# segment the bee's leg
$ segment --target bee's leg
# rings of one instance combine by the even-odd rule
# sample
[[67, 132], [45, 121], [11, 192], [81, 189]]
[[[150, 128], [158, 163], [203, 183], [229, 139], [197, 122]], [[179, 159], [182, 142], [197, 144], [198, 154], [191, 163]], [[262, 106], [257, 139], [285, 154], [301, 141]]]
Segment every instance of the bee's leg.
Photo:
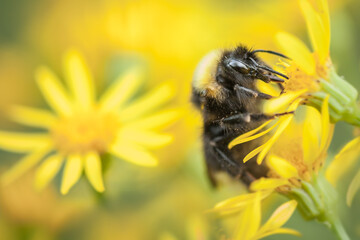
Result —
[[236, 124], [247, 123], [255, 121], [258, 122], [274, 119], [274, 118], [289, 114], [293, 114], [294, 112], [292, 111], [290, 112], [286, 112], [274, 114], [254, 113], [240, 113], [236, 114], [220, 119], [220, 124]]
[[259, 79], [267, 83], [272, 82], [281, 83], [285, 82], [284, 79], [278, 77], [273, 75], [263, 74], [259, 74], [259, 73], [255, 76]]
[[273, 96], [260, 92], [256, 90], [251, 89], [243, 87], [237, 84], [234, 86], [234, 90], [236, 91], [237, 96], [241, 102], [242, 101], [244, 100], [248, 97], [251, 97], [263, 99], [271, 99]]
[[220, 168], [228, 172], [233, 176], [235, 177], [239, 177], [242, 172], [241, 164], [233, 160], [230, 153], [228, 149], [222, 149], [217, 143], [223, 139], [223, 137], [215, 137], [214, 139], [210, 141], [210, 146], [211, 150], [213, 153], [212, 155]]

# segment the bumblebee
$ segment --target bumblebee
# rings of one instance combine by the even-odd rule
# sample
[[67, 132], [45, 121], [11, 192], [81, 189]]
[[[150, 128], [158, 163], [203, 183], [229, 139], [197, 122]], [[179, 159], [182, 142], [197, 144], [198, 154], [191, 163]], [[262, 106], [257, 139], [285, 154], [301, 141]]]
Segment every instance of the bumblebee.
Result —
[[258, 140], [247, 142], [236, 146], [230, 150], [228, 148], [228, 143], [236, 137], [257, 127], [265, 121], [288, 113], [281, 113], [273, 115], [269, 115], [262, 113], [260, 109], [262, 101], [273, 98], [269, 95], [261, 92], [256, 88], [255, 82], [259, 79], [267, 83], [274, 82], [278, 84], [282, 90], [282, 84], [288, 77], [281, 73], [276, 71], [267, 65], [256, 54], [261, 52], [273, 54], [284, 58], [288, 58], [284, 55], [273, 51], [261, 50], [250, 50], [244, 46], [239, 46], [232, 50], [218, 50], [211, 52], [202, 59], [196, 68], [192, 84], [192, 102], [201, 112], [203, 120], [203, 145], [207, 168], [209, 177], [212, 183], [216, 185], [215, 173], [221, 171], [225, 171], [233, 177], [240, 180], [248, 186], [253, 181], [261, 177], [266, 176], [268, 170], [266, 166], [257, 164], [254, 158], [243, 164], [243, 158], [253, 149], [261, 144]]

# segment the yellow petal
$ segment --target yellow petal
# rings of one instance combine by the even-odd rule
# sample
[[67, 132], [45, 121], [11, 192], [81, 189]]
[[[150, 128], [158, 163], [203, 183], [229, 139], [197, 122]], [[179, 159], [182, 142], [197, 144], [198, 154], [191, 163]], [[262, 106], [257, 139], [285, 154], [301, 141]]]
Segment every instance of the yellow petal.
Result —
[[10, 115], [13, 120], [21, 124], [33, 127], [38, 127], [48, 129], [52, 127], [56, 121], [56, 117], [51, 113], [45, 110], [21, 106], [11, 107]]
[[48, 146], [43, 148], [39, 149], [31, 153], [20, 160], [9, 170], [5, 172], [1, 178], [2, 182], [5, 184], [9, 184], [25, 173], [27, 171], [33, 167], [39, 162], [40, 162], [43, 157], [51, 150]]
[[255, 129], [254, 129], [243, 134], [234, 139], [232, 142], [230, 142], [228, 147], [231, 149], [231, 148], [236, 145], [233, 142], [248, 138], [248, 137], [253, 135], [254, 134], [255, 134], [272, 122], [272, 120], [268, 121], [264, 123]]
[[154, 149], [158, 148], [163, 147], [173, 141], [173, 136], [169, 134], [162, 134], [144, 130], [140, 130], [132, 128], [124, 127], [118, 132], [117, 137], [120, 139], [126, 139], [126, 140], [145, 147], [148, 148]]
[[[167, 110], [164, 110], [153, 114], [135, 121], [129, 122], [126, 126], [128, 127], [140, 129], [159, 129], [164, 128], [175, 122], [182, 115], [182, 111], [178, 109], [171, 109]], [[119, 117], [121, 121], [121, 114]]]
[[326, 62], [325, 61], [329, 54], [330, 40], [329, 31], [325, 30], [325, 26], [321, 17], [314, 9], [311, 5], [307, 0], [299, 0], [301, 10], [302, 10], [304, 17], [306, 21], [308, 31], [310, 38], [314, 51], [318, 53], [319, 58], [322, 65]]
[[272, 215], [268, 220], [261, 228], [259, 232], [265, 233], [279, 228], [283, 226], [289, 219], [291, 217], [297, 206], [297, 204], [296, 200], [292, 200], [285, 203], [278, 207]]
[[129, 70], [122, 74], [115, 80], [114, 84], [110, 86], [103, 96], [101, 98], [99, 103], [101, 110], [105, 111], [109, 111], [116, 110], [122, 106], [129, 98], [133, 96], [138, 89], [143, 80], [142, 72], [137, 68], [133, 68]]
[[287, 234], [296, 236], [300, 237], [301, 235], [301, 233], [295, 230], [286, 228], [278, 228], [280, 229], [276, 229], [259, 234], [253, 239], [261, 239], [271, 235], [278, 234]]
[[[252, 201], [254, 201], [255, 198], [257, 193], [248, 193], [246, 194], [242, 194], [238, 196], [225, 200], [217, 204], [216, 205], [210, 212], [217, 212], [225, 214], [232, 213], [240, 211], [244, 208]], [[263, 199], [269, 196], [273, 191], [274, 190], [266, 190], [260, 192], [260, 198]]]
[[80, 178], [82, 173], [83, 167], [83, 161], [82, 156], [73, 154], [68, 156], [66, 162], [63, 175], [61, 186], [61, 193], [66, 195], [73, 185], [75, 185]]
[[50, 144], [51, 140], [49, 136], [44, 134], [39, 134], [17, 133], [1, 131], [0, 131], [0, 149], [3, 149], [8, 151], [17, 152], [27, 152], [35, 150], [41, 148]]
[[274, 84], [265, 83], [265, 82], [260, 80], [256, 82], [256, 87], [259, 91], [272, 96], [278, 96], [280, 95], [280, 91], [278, 86]]
[[354, 178], [351, 182], [347, 192], [346, 199], [347, 205], [350, 206], [351, 206], [353, 200], [357, 192], [359, 191], [360, 187], [360, 170], [359, 170]]
[[298, 91], [286, 93], [281, 95], [280, 97], [271, 99], [266, 101], [263, 108], [265, 113], [273, 113], [284, 112], [289, 106], [293, 102], [307, 91], [306, 89]]
[[259, 179], [254, 181], [250, 186], [251, 191], [258, 191], [263, 190], [276, 189], [277, 187], [289, 184], [288, 180], [287, 179], [275, 178], [261, 178]]
[[298, 177], [298, 172], [296, 168], [290, 163], [287, 160], [274, 155], [270, 155], [267, 159], [267, 164], [269, 168], [270, 168], [274, 171], [281, 177], [287, 179], [294, 177]]
[[245, 138], [243, 138], [243, 135], [240, 136], [236, 138], [229, 143], [228, 148], [231, 149], [233, 147], [242, 143], [251, 141], [264, 135], [269, 132], [276, 127], [279, 123], [279, 121], [274, 124], [274, 125], [267, 129], [259, 133], [249, 137]]
[[307, 107], [306, 110], [306, 116], [304, 120], [303, 127], [303, 141], [302, 139], [303, 155], [304, 161], [308, 166], [312, 166], [313, 163], [316, 157], [318, 157], [314, 154], [318, 152], [321, 133], [318, 131], [321, 130], [321, 117], [318, 111], [315, 109], [311, 107]]
[[263, 146], [263, 148], [259, 154], [257, 158], [257, 163], [260, 165], [273, 145], [290, 123], [293, 118], [293, 115], [289, 115], [291, 116], [282, 117], [284, 118], [280, 120], [279, 126], [276, 130], [274, 134]]
[[249, 203], [245, 209], [240, 215], [240, 216], [237, 222], [238, 222], [238, 226], [235, 232], [235, 236], [234, 239], [237, 240], [251, 240], [258, 230], [261, 222], [261, 199], [260, 194], [258, 191], [255, 196], [255, 199]]
[[74, 50], [70, 50], [65, 54], [64, 65], [67, 83], [73, 95], [75, 102], [77, 106], [83, 109], [87, 109], [92, 106], [95, 98], [95, 90], [93, 84], [93, 80], [91, 76], [90, 72], [86, 65], [84, 60], [80, 53]]
[[[274, 134], [263, 146], [263, 148], [259, 154], [257, 158], [257, 163], [260, 164], [261, 164], [263, 160], [266, 156], [270, 149], [290, 123], [294, 116], [295, 115], [289, 114], [291, 115], [284, 116], [280, 119], [281, 123], [279, 123], [279, 127], [276, 130]], [[287, 111], [292, 112], [290, 111], [295, 111], [298, 106], [302, 100], [303, 99], [297, 99], [291, 104], [287, 110]]]
[[153, 167], [158, 165], [158, 161], [155, 156], [154, 156], [149, 152], [140, 147], [133, 144], [125, 143], [114, 145], [110, 148], [110, 152], [114, 155], [122, 159], [138, 165], [149, 167]]
[[154, 89], [152, 91], [138, 99], [125, 108], [118, 113], [123, 117], [123, 121], [129, 121], [147, 113], [153, 112], [157, 108], [163, 104], [166, 103], [174, 97], [175, 93], [175, 89], [174, 85], [170, 82], [165, 82], [165, 83]]
[[276, 38], [277, 42], [284, 53], [291, 58], [294, 63], [295, 64], [306, 73], [309, 75], [314, 75], [316, 65], [315, 60], [312, 54], [301, 40], [294, 36], [288, 33], [284, 32], [281, 32], [277, 33]]
[[59, 155], [60, 154], [57, 154], [50, 156], [44, 160], [42, 164], [39, 167], [36, 172], [35, 179], [35, 187], [40, 190], [47, 186], [50, 181], [54, 178], [60, 169], [61, 166], [63, 161], [63, 156]]
[[328, 38], [330, 42], [330, 17], [328, 4], [328, 0], [317, 0], [317, 4], [319, 7], [319, 13], [322, 19], [322, 22], [324, 26], [326, 37], [327, 40]]
[[103, 192], [105, 190], [102, 177], [102, 169], [101, 160], [99, 156], [96, 152], [91, 152], [86, 155], [85, 156], [85, 172], [91, 184], [94, 188], [95, 190], [99, 192]]
[[259, 153], [265, 148], [267, 143], [264, 144], [256, 148], [249, 153], [244, 157], [243, 162], [245, 163], [251, 159]]
[[46, 67], [40, 67], [36, 72], [36, 79], [39, 87], [43, 95], [50, 107], [56, 111], [59, 115], [68, 116], [72, 113], [72, 105], [62, 85], [55, 75]]
[[331, 162], [326, 171], [326, 176], [327, 180], [333, 184], [335, 186], [338, 181], [341, 177], [345, 176], [348, 171], [349, 170], [353, 167], [356, 162], [356, 161], [360, 155], [360, 137], [357, 137], [345, 145], [341, 150], [335, 157], [333, 161]]

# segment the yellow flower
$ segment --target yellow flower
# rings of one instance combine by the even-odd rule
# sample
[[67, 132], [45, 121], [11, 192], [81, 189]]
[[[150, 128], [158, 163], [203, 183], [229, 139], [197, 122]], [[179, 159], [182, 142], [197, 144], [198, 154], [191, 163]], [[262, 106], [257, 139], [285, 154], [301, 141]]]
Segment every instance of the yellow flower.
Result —
[[[256, 202], [269, 196], [275, 191], [284, 195], [299, 205], [299, 209], [305, 218], [310, 219], [316, 219], [327, 224], [342, 239], [348, 239], [346, 232], [341, 224], [336, 211], [337, 199], [337, 194], [329, 183], [325, 179], [322, 171], [334, 129], [334, 125], [330, 124], [329, 107], [329, 95], [324, 100], [321, 109], [321, 114], [313, 107], [305, 106], [300, 110], [304, 110], [305, 114], [304, 119], [299, 122], [299, 119], [292, 120], [289, 115], [286, 121], [289, 121], [276, 141], [267, 152], [266, 165], [269, 169], [267, 176], [256, 180], [252, 182], [249, 189], [254, 192], [246, 194], [234, 198], [226, 200], [216, 205], [213, 211], [223, 214], [233, 214], [240, 211], [242, 221], [240, 229], [238, 229], [237, 239], [257, 239], [273, 233], [278, 233], [282, 231], [280, 226], [273, 229], [268, 229], [268, 234], [264, 233], [266, 224], [259, 229], [260, 221], [257, 216], [260, 216], [259, 209]], [[350, 194], [350, 198], [359, 187], [359, 174], [355, 179], [351, 187]], [[253, 137], [248, 134], [244, 139]], [[248, 220], [248, 225], [244, 224], [245, 220]], [[290, 233], [287, 230], [283, 233]], [[277, 134], [276, 132], [270, 139]], [[273, 218], [271, 216], [269, 223]]]
[[288, 106], [295, 98], [302, 99], [304, 103], [320, 108], [325, 97], [329, 94], [330, 96], [329, 103], [331, 120], [335, 122], [340, 120], [344, 120], [353, 124], [360, 124], [360, 117], [355, 115], [356, 101], [358, 94], [357, 90], [336, 73], [329, 54], [330, 44], [330, 22], [328, 5], [327, 0], [315, 0], [315, 7], [307, 0], [298, 0], [301, 9], [307, 24], [308, 33], [313, 51], [309, 50], [305, 44], [295, 36], [286, 32], [279, 32], [276, 36], [277, 41], [284, 54], [290, 57], [293, 61], [287, 62], [282, 61], [279, 64], [284, 72], [289, 78], [284, 84], [284, 92], [291, 95], [295, 92], [302, 92], [294, 98], [289, 98], [286, 94], [273, 101], [268, 101], [265, 105], [265, 109], [271, 110], [272, 106], [277, 105], [278, 109], [282, 106]]
[[314, 92], [320, 89], [319, 79], [327, 79], [328, 72], [331, 62], [329, 55], [330, 41], [330, 24], [327, 0], [316, 0], [318, 9], [317, 10], [306, 0], [299, 0], [300, 7], [306, 21], [308, 32], [313, 50], [312, 53], [303, 42], [294, 35], [284, 32], [277, 33], [276, 37], [278, 42], [284, 53], [292, 59], [291, 64], [283, 63], [286, 72], [289, 78], [290, 79], [284, 83], [285, 92], [292, 91], [296, 91], [304, 89], [308, 92]]
[[316, 109], [309, 107], [305, 107], [305, 118], [300, 124], [295, 121], [291, 122], [283, 134], [269, 152], [266, 163], [270, 170], [267, 178], [262, 178], [253, 182], [250, 187], [251, 190], [256, 191], [262, 190], [277, 189], [281, 191], [287, 191], [294, 187], [300, 187], [303, 181], [309, 182], [318, 172], [324, 164], [329, 146], [331, 141], [334, 128], [334, 125], [330, 124], [328, 108], [328, 96], [323, 103], [321, 115]]
[[254, 240], [263, 238], [275, 234], [290, 234], [299, 236], [301, 234], [293, 229], [281, 228], [288, 220], [296, 209], [297, 203], [295, 200], [291, 200], [278, 207], [264, 225], [260, 226], [261, 222], [261, 199], [267, 197], [270, 192], [257, 192], [255, 193], [245, 194], [225, 201], [220, 203], [215, 207], [215, 211], [227, 214], [240, 211], [233, 239], [238, 240]]
[[[261, 164], [272, 147], [287, 127], [290, 123], [294, 116], [293, 114], [289, 114], [286, 116], [284, 116], [279, 119], [274, 120], [270, 120], [266, 122], [257, 128], [253, 130], [247, 132], [239, 136], [230, 142], [228, 146], [230, 149], [239, 144], [253, 140], [261, 137], [269, 133], [274, 129], [276, 129], [272, 135], [265, 143], [248, 153], [243, 160], [244, 163], [248, 161], [257, 155], [257, 164]], [[301, 100], [296, 100], [285, 110], [289, 113], [295, 111], [299, 104]], [[272, 126], [263, 131], [260, 130], [264, 129], [267, 125], [268, 126], [272, 124]]]
[[24, 125], [40, 128], [46, 131], [39, 133], [17, 133], [0, 131], [0, 148], [9, 151], [28, 154], [2, 176], [1, 180], [5, 183], [11, 182], [28, 170], [42, 161], [36, 172], [35, 183], [37, 188], [43, 188], [54, 178], [64, 163], [64, 168], [61, 186], [61, 194], [67, 194], [70, 189], [79, 179], [84, 171], [91, 185], [99, 192], [105, 191], [102, 176], [102, 163], [101, 156], [107, 153], [132, 163], [144, 166], [157, 166], [157, 158], [148, 150], [161, 147], [172, 141], [172, 136], [159, 132], [161, 128], [173, 122], [179, 115], [179, 110], [160, 110], [158, 108], [174, 96], [175, 91], [170, 83], [165, 83], [139, 98], [129, 103], [129, 99], [134, 95], [142, 82], [141, 71], [137, 68], [130, 69], [118, 77], [112, 86], [97, 100], [91, 74], [82, 57], [77, 51], [72, 50], [67, 53], [65, 59], [65, 77], [69, 92], [65, 88], [53, 72], [46, 67], [40, 67], [36, 73], [36, 79], [39, 87], [45, 99], [54, 112], [26, 107], [15, 107], [11, 114], [15, 121]]

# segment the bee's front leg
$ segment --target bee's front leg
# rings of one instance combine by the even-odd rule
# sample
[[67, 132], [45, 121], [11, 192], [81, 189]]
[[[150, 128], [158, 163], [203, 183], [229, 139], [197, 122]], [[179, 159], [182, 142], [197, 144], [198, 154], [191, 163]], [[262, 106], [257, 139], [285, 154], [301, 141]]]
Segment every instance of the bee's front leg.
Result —
[[243, 87], [237, 84], [234, 87], [234, 89], [239, 100], [239, 101], [243, 102], [245, 99], [249, 97], [263, 99], [269, 99], [273, 98], [273, 96], [260, 92], [256, 90]]
[[283, 116], [288, 114], [292, 114], [295, 112], [291, 111], [290, 112], [286, 112], [274, 114], [256, 113], [239, 113], [217, 120], [221, 124], [241, 124], [253, 122], [261, 122], [277, 118], [278, 117]]

